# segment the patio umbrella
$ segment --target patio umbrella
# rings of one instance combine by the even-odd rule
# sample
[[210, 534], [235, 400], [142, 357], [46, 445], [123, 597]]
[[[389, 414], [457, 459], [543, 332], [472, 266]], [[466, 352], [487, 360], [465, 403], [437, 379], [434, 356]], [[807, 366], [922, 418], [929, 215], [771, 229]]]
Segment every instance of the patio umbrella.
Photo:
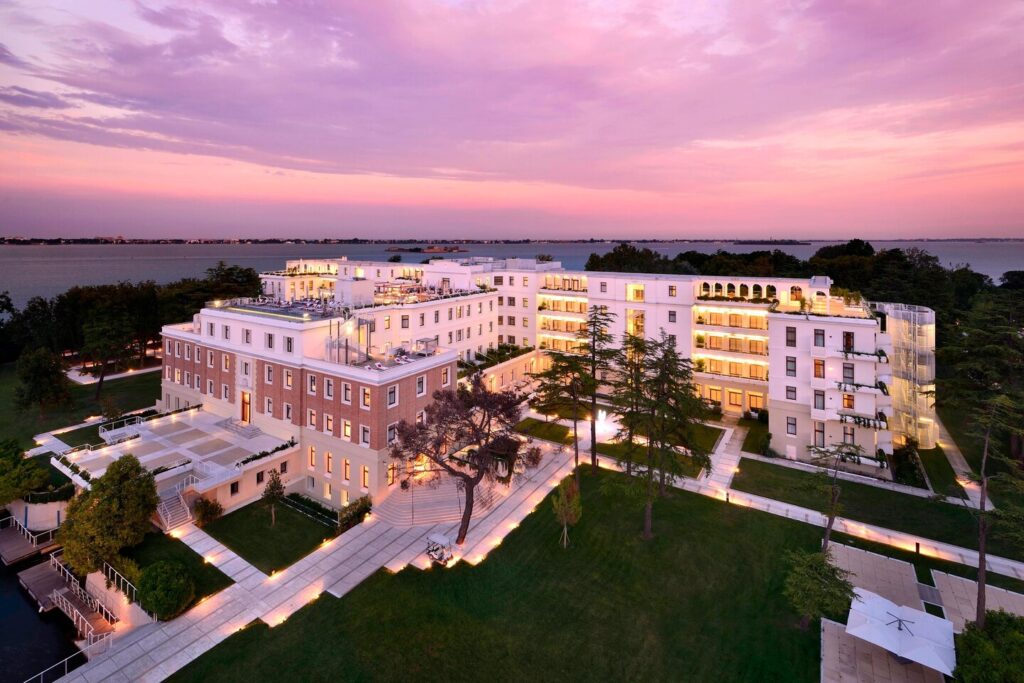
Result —
[[952, 622], [906, 606], [900, 606], [872, 592], [859, 588], [854, 588], [855, 598], [851, 605], [846, 632], [853, 636], [879, 646], [901, 658], [916, 662], [950, 676], [956, 664]]

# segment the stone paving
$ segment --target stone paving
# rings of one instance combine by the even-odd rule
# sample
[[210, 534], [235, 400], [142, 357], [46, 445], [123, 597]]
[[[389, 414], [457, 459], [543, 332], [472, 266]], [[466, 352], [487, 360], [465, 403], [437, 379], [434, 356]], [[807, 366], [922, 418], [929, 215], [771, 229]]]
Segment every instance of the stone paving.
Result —
[[845, 630], [845, 625], [823, 618], [821, 626], [822, 656], [820, 680], [825, 683], [943, 683], [943, 675], [916, 663], [901, 664], [890, 654], [880, 647], [848, 635]]
[[[396, 528], [370, 515], [366, 522], [324, 544], [285, 570], [266, 576], [204, 532], [189, 523], [174, 534], [235, 580], [235, 584], [204, 600], [176, 620], [142, 626], [116, 639], [109, 653], [90, 661], [61, 680], [69, 681], [161, 681], [257, 618], [274, 627], [326, 591], [339, 598], [383, 566], [397, 571], [412, 563], [425, 568], [425, 537], [436, 530], [454, 537], [457, 522]], [[572, 469], [571, 459], [550, 446], [542, 463], [486, 514], [473, 519], [463, 549], [455, 556], [474, 564], [482, 560]]]
[[899, 605], [904, 605], [920, 610], [925, 610], [919, 593], [916, 573], [913, 564], [839, 543], [831, 543], [829, 547], [832, 561], [839, 567], [852, 573], [849, 579], [854, 586], [871, 591]]
[[[942, 606], [948, 619], [953, 622], [955, 632], [960, 633], [967, 622], [974, 621], [977, 607], [977, 582], [932, 569], [931, 573], [942, 600]], [[1024, 617], [1024, 595], [986, 584], [986, 609], [991, 610], [1001, 609]]]

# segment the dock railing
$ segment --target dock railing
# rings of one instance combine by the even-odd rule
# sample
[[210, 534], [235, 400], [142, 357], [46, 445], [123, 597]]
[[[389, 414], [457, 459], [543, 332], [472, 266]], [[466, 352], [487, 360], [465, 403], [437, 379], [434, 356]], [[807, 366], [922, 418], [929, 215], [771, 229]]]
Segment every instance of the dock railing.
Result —
[[31, 531], [20, 522], [15, 516], [12, 515], [0, 520], [0, 529], [7, 528], [12, 526], [22, 534], [34, 547], [38, 547], [39, 545], [53, 540], [59, 528], [57, 528], [36, 532]]

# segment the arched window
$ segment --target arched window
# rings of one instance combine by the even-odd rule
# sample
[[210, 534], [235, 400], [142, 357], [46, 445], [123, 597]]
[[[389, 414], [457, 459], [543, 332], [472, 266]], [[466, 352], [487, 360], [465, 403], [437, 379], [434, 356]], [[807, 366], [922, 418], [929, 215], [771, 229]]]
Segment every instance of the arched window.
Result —
[[745, 284], [741, 284], [739, 288], [739, 295], [744, 298], [749, 297], [749, 287]]
[[722, 284], [720, 283], [715, 283], [714, 286], [714, 292], [716, 296], [721, 296], [723, 292]]
[[777, 291], [775, 285], [768, 285], [766, 288], [766, 298], [773, 299], [777, 298]]
[[752, 297], [757, 299], [762, 298], [762, 288], [760, 284], [755, 284], [752, 288]]
[[733, 283], [729, 283], [726, 288], [727, 296], [731, 298], [736, 296], [736, 288]]
[[802, 293], [802, 289], [798, 286], [792, 286], [790, 289], [790, 299], [794, 301], [802, 300], [803, 296]]
[[701, 294], [704, 296], [709, 296], [711, 293], [711, 285], [707, 282], [703, 282], [701, 285]]

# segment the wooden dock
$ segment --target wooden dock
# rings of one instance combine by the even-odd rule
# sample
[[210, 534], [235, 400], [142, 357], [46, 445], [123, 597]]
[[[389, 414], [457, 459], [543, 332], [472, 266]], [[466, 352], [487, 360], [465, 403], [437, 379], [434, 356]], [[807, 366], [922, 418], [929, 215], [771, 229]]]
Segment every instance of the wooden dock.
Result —
[[[0, 529], [0, 560], [5, 565], [11, 565], [40, 553], [46, 553], [60, 546], [55, 540], [53, 530], [37, 533], [29, 532], [23, 533], [16, 523], [11, 523], [11, 517], [0, 521], [8, 523]], [[35, 544], [25, 533], [32, 534], [36, 540]]]
[[17, 574], [19, 582], [38, 604], [41, 612], [48, 611], [56, 607], [50, 598], [54, 590], [59, 590], [66, 587], [61, 574], [54, 569], [49, 562], [42, 562]]

